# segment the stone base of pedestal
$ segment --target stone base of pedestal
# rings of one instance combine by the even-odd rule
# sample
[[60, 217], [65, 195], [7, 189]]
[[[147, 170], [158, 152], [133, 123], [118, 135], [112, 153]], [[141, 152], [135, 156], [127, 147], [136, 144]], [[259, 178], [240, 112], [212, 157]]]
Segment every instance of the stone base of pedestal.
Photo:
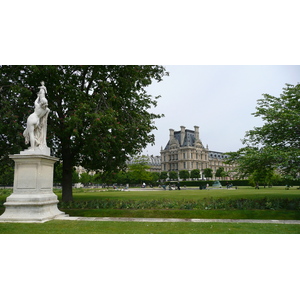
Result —
[[6, 199], [8, 200], [4, 204], [5, 208], [5, 212], [0, 216], [0, 222], [45, 222], [56, 218], [57, 217], [65, 215], [65, 213], [60, 211], [57, 207], [58, 202], [56, 194], [50, 195], [12, 195]]
[[25, 155], [11, 155], [10, 157], [15, 161], [14, 186], [13, 193], [7, 198], [4, 204], [5, 208], [5, 212], [0, 217], [0, 222], [45, 222], [60, 217], [65, 216], [65, 213], [60, 211], [57, 207], [58, 201], [57, 196], [52, 192], [53, 182], [53, 168], [54, 164], [58, 159], [50, 156], [37, 154]]

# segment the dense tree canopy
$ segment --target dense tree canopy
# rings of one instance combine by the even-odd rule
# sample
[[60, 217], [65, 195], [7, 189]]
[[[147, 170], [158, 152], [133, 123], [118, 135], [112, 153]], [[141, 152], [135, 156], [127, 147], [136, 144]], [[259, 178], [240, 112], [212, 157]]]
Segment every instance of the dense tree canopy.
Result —
[[169, 180], [178, 180], [178, 173], [175, 171], [170, 171], [169, 174]]
[[160, 175], [159, 179], [163, 181], [163, 182], [167, 180], [168, 176], [168, 172], [164, 171], [163, 170], [160, 174]]
[[224, 167], [220, 167], [216, 170], [215, 177], [221, 178], [222, 177], [226, 177], [226, 174], [224, 170]]
[[247, 132], [243, 141], [245, 147], [236, 152], [231, 152], [229, 162], [237, 162], [239, 165], [239, 172], [241, 177], [260, 172], [258, 176], [267, 178], [276, 171], [288, 176], [296, 177], [300, 171], [300, 84], [294, 85], [287, 84], [283, 89], [282, 93], [279, 97], [275, 97], [268, 94], [264, 94], [262, 99], [258, 100], [258, 105], [256, 111], [253, 115], [257, 117], [261, 117], [264, 122], [263, 127], [257, 127]]
[[206, 168], [203, 170], [203, 174], [205, 178], [212, 178], [213, 176], [213, 170], [210, 168]]
[[152, 177], [152, 175], [149, 171], [150, 167], [148, 164], [148, 160], [146, 156], [139, 156], [134, 158], [132, 164], [131, 163], [128, 167], [130, 175], [131, 178], [136, 182], [140, 183], [147, 182], [151, 181]]
[[188, 170], [181, 170], [180, 169], [179, 174], [180, 179], [187, 180], [189, 177], [190, 179], [190, 174]]
[[25, 127], [27, 117], [33, 112], [33, 105], [40, 81], [44, 81], [48, 91], [47, 97], [51, 111], [48, 118], [48, 145], [52, 150], [52, 154], [63, 161], [63, 200], [67, 201], [72, 199], [72, 176], [73, 166], [80, 165], [89, 170], [94, 169], [110, 172], [123, 168], [128, 157], [137, 154], [149, 143], [153, 143], [154, 135], [149, 133], [155, 128], [153, 120], [162, 116], [148, 111], [151, 106], [156, 106], [157, 97], [153, 99], [145, 89], [154, 80], [159, 82], [167, 74], [162, 66], [114, 66], [98, 65], [96, 66], [0, 66], [0, 110], [2, 121], [0, 128], [0, 156], [2, 161], [7, 163], [9, 154], [17, 153], [26, 147], [22, 133]]
[[199, 169], [195, 169], [191, 171], [190, 177], [194, 179], [196, 179], [200, 178], [201, 174], [200, 176], [200, 170]]

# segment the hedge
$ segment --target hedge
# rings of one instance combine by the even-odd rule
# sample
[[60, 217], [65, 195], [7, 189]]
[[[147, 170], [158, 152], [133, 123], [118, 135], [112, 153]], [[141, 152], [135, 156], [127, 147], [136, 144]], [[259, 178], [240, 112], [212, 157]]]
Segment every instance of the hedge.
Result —
[[170, 199], [145, 200], [141, 199], [140, 200], [126, 199], [96, 199], [85, 201], [72, 201], [67, 203], [59, 202], [58, 207], [61, 209], [136, 209], [182, 209], [211, 210], [218, 209], [231, 210], [238, 209], [238, 210], [261, 209], [265, 210], [266, 209], [277, 210], [281, 209], [288, 210], [300, 210], [300, 199], [290, 199], [274, 198], [262, 197], [264, 198], [252, 199], [243, 198], [237, 199], [230, 199], [214, 198], [189, 200], [181, 199], [176, 200]]
[[[199, 180], [197, 181], [180, 181], [180, 185], [183, 186], [191, 187], [191, 186], [195, 187], [196, 186], [200, 187], [201, 186], [206, 186], [208, 183], [210, 187], [216, 181], [214, 180], [207, 181], [203, 180]], [[234, 186], [250, 186], [249, 181], [249, 180], [231, 180], [224, 181], [220, 180], [220, 184], [221, 182], [222, 186], [226, 186], [227, 184], [228, 183], [233, 185]], [[170, 182], [169, 182], [164, 183], [168, 185]], [[171, 185], [172, 183], [173, 185], [174, 181], [172, 182], [171, 180]]]
[[[214, 180], [200, 180], [196, 181], [180, 181], [180, 185], [189, 187], [194, 186], [192, 187], [199, 186], [206, 186], [208, 183], [210, 187], [216, 181]], [[227, 183], [232, 185], [235, 186], [251, 186], [251, 185], [248, 179], [246, 180], [219, 180], [222, 186], [226, 187]], [[300, 186], [300, 180], [295, 180], [281, 179], [276, 181], [272, 182], [272, 186], [283, 186], [287, 185], [292, 186]], [[174, 184], [174, 181], [169, 182], [168, 180], [165, 184], [168, 185], [169, 183]], [[262, 186], [263, 186], [263, 183], [258, 183]]]

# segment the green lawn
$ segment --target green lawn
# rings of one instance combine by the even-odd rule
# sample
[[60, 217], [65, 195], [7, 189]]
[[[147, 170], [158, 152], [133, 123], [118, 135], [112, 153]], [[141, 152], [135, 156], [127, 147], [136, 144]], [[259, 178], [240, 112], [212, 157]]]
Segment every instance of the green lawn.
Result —
[[127, 222], [110, 222], [88, 221], [69, 221], [55, 220], [40, 224], [3, 223], [0, 223], [0, 233], [3, 234], [300, 234], [300, 225], [272, 224], [259, 224], [237, 223], [178, 223], [174, 222], [168, 223], [159, 223]]
[[[98, 217], [171, 218], [195, 218], [218, 219], [257, 219], [280, 220], [300, 220], [300, 211], [299, 207], [300, 191], [295, 186], [286, 191], [285, 187], [261, 188], [257, 190], [250, 187], [240, 187], [236, 189], [213, 189], [209, 190], [187, 189], [169, 191], [156, 188], [152, 191], [145, 190], [141, 191], [105, 191], [97, 189], [84, 189], [74, 190], [74, 199], [73, 206], [79, 204], [85, 209], [77, 209], [73, 207], [65, 207], [60, 209], [71, 216]], [[300, 233], [300, 225], [274, 224], [214, 223], [157, 223], [127, 222], [69, 221], [55, 220], [41, 224], [30, 224], [0, 223], [0, 233], [71, 233], [146, 233], [202, 233], [206, 234], [221, 233], [273, 233], [292, 233], [296, 234]], [[200, 209], [187, 209], [192, 201], [204, 202], [216, 200], [220, 201], [247, 199], [247, 201], [257, 201], [261, 199], [275, 203], [279, 199], [284, 199], [298, 205], [296, 209], [215, 209], [211, 206]], [[90, 209], [89, 205], [95, 206], [99, 202], [109, 205], [113, 203], [112, 208]], [[169, 203], [170, 207], [176, 202], [177, 208], [160, 208], [164, 203]], [[0, 194], [0, 200], [4, 201], [10, 192], [6, 191]], [[131, 204], [139, 209], [130, 209], [127, 205]], [[124, 209], [119, 209], [120, 203], [125, 203]], [[59, 199], [61, 199], [61, 191], [56, 190]], [[0, 215], [4, 210], [3, 206], [0, 210]], [[184, 209], [177, 209], [183, 204]], [[145, 209], [147, 205], [151, 208]]]
[[[281, 197], [282, 198], [300, 198], [300, 191], [297, 187], [293, 187], [287, 190], [283, 186], [278, 187], [254, 189], [253, 187], [238, 187], [238, 189], [215, 189], [201, 190], [197, 189], [165, 190], [158, 188], [154, 188], [153, 191], [115, 191], [113, 190], [107, 191], [99, 189], [82, 189], [74, 190], [74, 199], [77, 201], [92, 199], [103, 199], [107, 198], [112, 199], [117, 199], [121, 198], [125, 200], [127, 199], [140, 200], [138, 199], [149, 200], [165, 199], [178, 200], [184, 199], [191, 200], [212, 198], [235, 199], [245, 198], [252, 199], [260, 199], [264, 197], [275, 198]], [[60, 200], [61, 198], [61, 191], [57, 190], [56, 192]]]
[[140, 209], [136, 210], [128, 209], [64, 209], [63, 211], [71, 216], [96, 217], [116, 217], [139, 218], [172, 218], [195, 219], [252, 219], [275, 220], [300, 220], [300, 211], [290, 210], [193, 210], [161, 209]]

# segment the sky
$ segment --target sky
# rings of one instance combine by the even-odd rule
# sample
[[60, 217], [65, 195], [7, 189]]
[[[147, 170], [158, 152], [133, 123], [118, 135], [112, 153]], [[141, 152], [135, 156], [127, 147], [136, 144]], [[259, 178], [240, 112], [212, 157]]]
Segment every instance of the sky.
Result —
[[169, 129], [180, 130], [180, 126], [184, 126], [188, 129], [194, 130], [195, 125], [200, 127], [200, 138], [204, 146], [208, 145], [209, 150], [223, 152], [236, 151], [243, 146], [241, 141], [245, 135], [245, 132], [263, 124], [262, 120], [252, 115], [256, 110], [257, 100], [263, 98], [263, 94], [268, 94], [279, 97], [286, 83], [295, 85], [300, 82], [300, 65], [165, 65], [166, 70], [170, 74], [159, 83], [153, 83], [147, 90], [153, 96], [161, 95], [155, 108], [151, 109], [152, 112], [166, 116], [155, 120], [155, 125], [157, 129], [152, 132], [155, 136], [155, 146], [147, 145], [142, 154], [155, 155], [160, 155], [161, 147], [165, 147], [169, 138]]

